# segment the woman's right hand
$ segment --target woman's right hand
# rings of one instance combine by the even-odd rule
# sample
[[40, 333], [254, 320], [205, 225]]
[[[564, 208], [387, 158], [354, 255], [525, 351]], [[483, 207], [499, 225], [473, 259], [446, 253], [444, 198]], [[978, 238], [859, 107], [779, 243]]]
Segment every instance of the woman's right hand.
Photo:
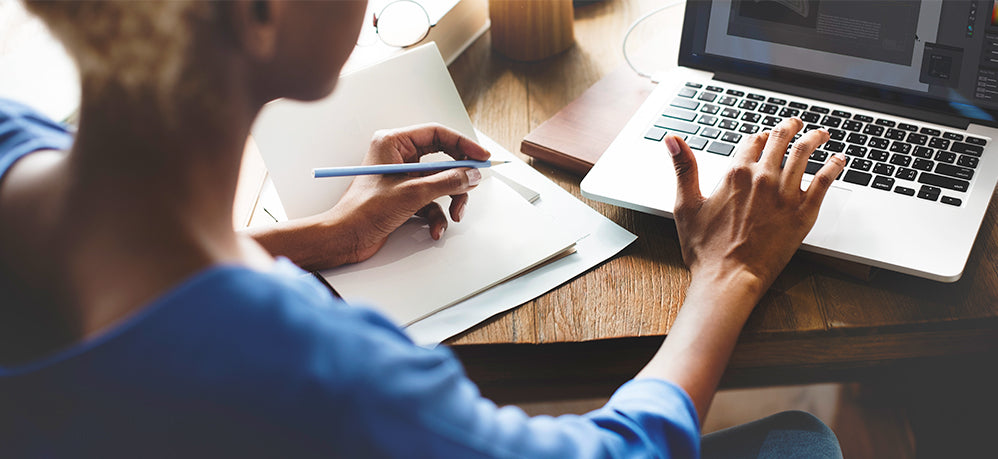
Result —
[[801, 136], [793, 145], [784, 167], [781, 163], [790, 143], [804, 124], [797, 117], [784, 120], [771, 131], [753, 135], [736, 151], [731, 170], [710, 198], [704, 198], [700, 191], [695, 157], [689, 147], [675, 135], [664, 139], [671, 153], [677, 175], [678, 187], [674, 214], [683, 256], [693, 275], [734, 276], [749, 283], [762, 294], [781, 272], [816, 221], [821, 203], [828, 189], [845, 165], [845, 155], [835, 154], [817, 173], [806, 191], [801, 190], [802, 179], [810, 154], [830, 138], [826, 130], [813, 130]]

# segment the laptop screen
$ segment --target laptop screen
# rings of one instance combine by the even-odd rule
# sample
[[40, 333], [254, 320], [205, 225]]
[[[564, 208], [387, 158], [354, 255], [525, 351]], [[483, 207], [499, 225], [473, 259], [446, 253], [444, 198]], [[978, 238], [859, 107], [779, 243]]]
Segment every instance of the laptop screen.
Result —
[[726, 0], [721, 1], [692, 1], [688, 3], [680, 60], [681, 65], [722, 73], [747, 76], [863, 98], [962, 117], [993, 125], [998, 116], [998, 0], [974, 1]]

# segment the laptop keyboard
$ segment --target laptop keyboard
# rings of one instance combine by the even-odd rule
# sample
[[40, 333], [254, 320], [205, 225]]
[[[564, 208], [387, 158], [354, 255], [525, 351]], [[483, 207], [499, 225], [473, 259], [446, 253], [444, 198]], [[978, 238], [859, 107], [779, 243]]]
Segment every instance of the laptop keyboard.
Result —
[[712, 85], [688, 82], [661, 112], [645, 135], [645, 140], [660, 141], [668, 134], [680, 135], [693, 150], [727, 156], [732, 154], [737, 143], [744, 137], [775, 126], [786, 117], [800, 117], [804, 123], [803, 132], [823, 128], [830, 132], [830, 140], [813, 152], [806, 167], [806, 174], [814, 175], [832, 154], [841, 152], [847, 154], [847, 167], [837, 179], [850, 183], [905, 196], [957, 206], [961, 206], [970, 187], [988, 139], [951, 131], [815, 105]]

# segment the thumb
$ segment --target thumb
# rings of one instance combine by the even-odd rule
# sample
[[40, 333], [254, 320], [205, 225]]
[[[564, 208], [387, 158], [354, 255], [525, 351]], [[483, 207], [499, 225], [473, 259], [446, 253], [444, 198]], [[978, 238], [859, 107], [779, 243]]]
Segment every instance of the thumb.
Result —
[[475, 168], [458, 168], [446, 170], [412, 180], [412, 185], [418, 187], [420, 192], [417, 194], [423, 197], [424, 204], [439, 197], [447, 195], [459, 195], [467, 192], [479, 184], [482, 179], [482, 174], [480, 170]]
[[675, 206], [676, 211], [703, 200], [699, 185], [697, 164], [693, 152], [683, 140], [674, 135], [669, 135], [664, 140], [671, 155], [677, 178], [677, 196]]

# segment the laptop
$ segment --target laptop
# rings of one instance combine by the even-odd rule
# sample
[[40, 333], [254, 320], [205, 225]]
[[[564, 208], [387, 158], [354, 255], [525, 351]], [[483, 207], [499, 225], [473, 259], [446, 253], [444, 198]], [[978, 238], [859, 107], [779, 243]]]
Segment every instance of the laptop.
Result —
[[845, 152], [849, 163], [828, 193], [815, 225], [804, 241], [801, 249], [941, 282], [956, 282], [961, 276], [998, 180], [998, 159], [995, 152], [998, 129], [998, 13], [992, 1], [930, 1], [730, 0], [687, 2], [677, 68], [657, 74], [658, 85], [580, 184], [584, 197], [671, 218], [675, 202], [676, 178], [663, 138], [667, 134], [681, 135], [696, 153], [702, 193], [709, 196], [730, 167], [732, 154], [750, 134], [771, 128], [785, 117], [800, 116], [807, 130], [827, 128], [832, 138], [811, 156], [802, 187], [833, 153]]

